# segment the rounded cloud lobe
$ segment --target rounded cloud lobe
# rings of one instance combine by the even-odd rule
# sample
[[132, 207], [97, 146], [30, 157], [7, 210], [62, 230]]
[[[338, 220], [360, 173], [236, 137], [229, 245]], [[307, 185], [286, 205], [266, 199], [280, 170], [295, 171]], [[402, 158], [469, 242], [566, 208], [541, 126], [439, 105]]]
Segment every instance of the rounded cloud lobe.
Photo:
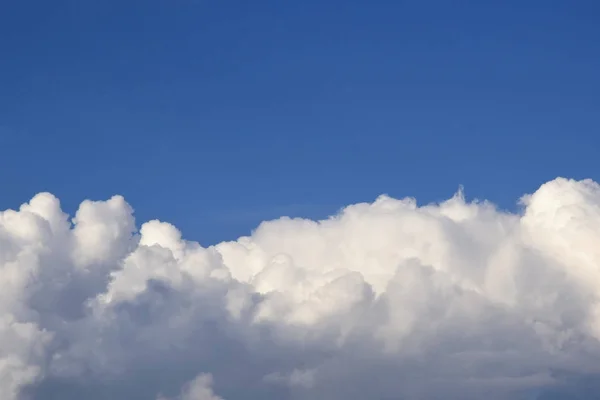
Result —
[[591, 180], [577, 181], [558, 178], [521, 199], [524, 210], [518, 214], [503, 212], [486, 202], [466, 202], [461, 192], [443, 203], [419, 206], [414, 199], [394, 199], [383, 195], [372, 203], [351, 205], [325, 221], [283, 218], [262, 223], [250, 236], [206, 248], [195, 242], [184, 240], [174, 225], [153, 220], [136, 229], [132, 209], [120, 195], [103, 202], [84, 201], [72, 219], [61, 210], [58, 199], [44, 192], [16, 210], [0, 211], [0, 400], [92, 399], [205, 400], [288, 399], [530, 399], [588, 398], [600, 388], [594, 383], [600, 369], [600, 186]]

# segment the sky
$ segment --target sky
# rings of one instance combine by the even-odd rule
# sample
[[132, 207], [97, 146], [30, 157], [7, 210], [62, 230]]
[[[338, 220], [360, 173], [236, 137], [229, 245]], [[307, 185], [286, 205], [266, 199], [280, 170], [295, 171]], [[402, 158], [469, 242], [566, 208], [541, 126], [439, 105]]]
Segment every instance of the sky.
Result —
[[598, 170], [600, 86], [600, 6], [597, 2], [359, 1], [249, 2], [198, 0], [108, 0], [22, 1], [2, 1], [0, 8], [0, 400], [349, 400], [371, 398], [385, 400], [540, 400], [593, 399], [600, 391], [600, 178]]
[[0, 14], [0, 143], [4, 151], [0, 160], [0, 180], [4, 182], [0, 208], [14, 208], [40, 191], [56, 193], [67, 210], [74, 210], [83, 199], [105, 199], [120, 193], [133, 203], [140, 219], [158, 218], [173, 221], [187, 234], [207, 245], [249, 233], [260, 221], [286, 215], [319, 218], [335, 212], [348, 203], [371, 201], [384, 192], [395, 197], [414, 196], [424, 203], [445, 199], [463, 184], [468, 198], [486, 198], [512, 210], [520, 195], [557, 176], [598, 179], [597, 165], [600, 50], [599, 6], [593, 1], [564, 2], [392, 1], [340, 1], [260, 2], [184, 0], [178, 1], [40, 1], [3, 1]]

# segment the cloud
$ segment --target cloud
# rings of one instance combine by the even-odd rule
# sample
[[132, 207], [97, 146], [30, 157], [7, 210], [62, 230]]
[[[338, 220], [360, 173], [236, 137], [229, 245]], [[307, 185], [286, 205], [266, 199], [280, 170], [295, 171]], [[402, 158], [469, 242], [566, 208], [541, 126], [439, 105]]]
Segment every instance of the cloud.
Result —
[[521, 199], [523, 209], [518, 215], [501, 211], [488, 202], [466, 202], [461, 192], [440, 204], [418, 205], [416, 200], [381, 196], [372, 203], [350, 205], [334, 216], [322, 221], [284, 218], [261, 223], [250, 236], [206, 248], [183, 238], [175, 226], [154, 220], [136, 228], [132, 209], [120, 195], [105, 201], [84, 201], [72, 219], [62, 212], [58, 198], [43, 192], [16, 210], [5, 210], [0, 215], [0, 400], [105, 399], [173, 399], [188, 400], [291, 399], [517, 399], [591, 398], [600, 388], [600, 278], [600, 186], [589, 180], [577, 181], [558, 178]]
[[[185, 385], [177, 399], [182, 400], [224, 400], [214, 394], [211, 387], [213, 382], [212, 374], [200, 374], [193, 380]], [[168, 400], [161, 396], [159, 396], [158, 400]]]

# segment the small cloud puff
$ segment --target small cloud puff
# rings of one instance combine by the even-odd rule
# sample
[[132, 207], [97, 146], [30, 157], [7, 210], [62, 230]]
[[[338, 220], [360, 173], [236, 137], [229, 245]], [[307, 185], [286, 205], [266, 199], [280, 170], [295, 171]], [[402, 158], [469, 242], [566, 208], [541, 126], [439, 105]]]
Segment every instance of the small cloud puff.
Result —
[[156, 400], [224, 400], [220, 397], [216, 396], [213, 392], [211, 387], [213, 383], [212, 375], [208, 374], [200, 374], [195, 379], [184, 385], [180, 394], [176, 399], [170, 399], [160, 396]]

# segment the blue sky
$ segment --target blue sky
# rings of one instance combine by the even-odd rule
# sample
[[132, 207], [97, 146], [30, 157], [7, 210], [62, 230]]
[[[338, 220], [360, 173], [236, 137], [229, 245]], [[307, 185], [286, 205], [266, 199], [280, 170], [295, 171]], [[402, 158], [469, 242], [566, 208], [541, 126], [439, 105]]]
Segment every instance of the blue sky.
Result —
[[248, 233], [259, 221], [283, 215], [322, 217], [346, 204], [373, 200], [377, 195], [414, 196], [422, 203], [448, 198], [463, 183], [468, 197], [486, 198], [511, 209], [519, 197], [556, 176], [600, 179], [598, 166], [600, 90], [600, 6], [597, 2], [359, 1], [157, 1], [13, 1], [0, 4], [0, 178], [2, 185], [0, 209], [17, 206], [42, 190], [57, 194], [66, 210], [73, 211], [84, 198], [103, 199], [122, 193], [135, 209], [139, 222], [158, 217], [176, 224], [186, 236], [208, 244]]

